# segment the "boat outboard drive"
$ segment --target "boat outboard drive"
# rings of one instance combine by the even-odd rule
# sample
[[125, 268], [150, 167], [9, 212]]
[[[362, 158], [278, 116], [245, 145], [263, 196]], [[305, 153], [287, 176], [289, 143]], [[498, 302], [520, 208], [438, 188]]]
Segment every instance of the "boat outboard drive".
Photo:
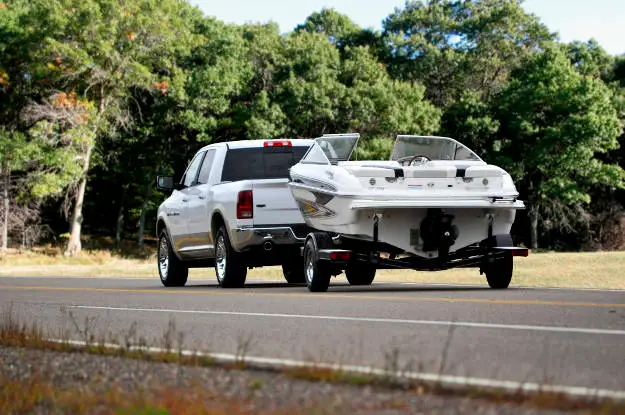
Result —
[[423, 247], [423, 251], [438, 251], [438, 257], [446, 257], [449, 252], [450, 247], [455, 243], [459, 233], [458, 228], [453, 224], [454, 216], [452, 215], [443, 213], [441, 209], [428, 209], [427, 214], [420, 225], [420, 235], [424, 243]]

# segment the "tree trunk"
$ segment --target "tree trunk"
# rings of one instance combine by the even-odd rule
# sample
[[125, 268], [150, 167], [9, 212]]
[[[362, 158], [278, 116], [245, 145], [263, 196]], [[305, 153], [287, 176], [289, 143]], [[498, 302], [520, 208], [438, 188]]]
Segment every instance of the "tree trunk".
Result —
[[529, 220], [530, 218], [531, 244], [531, 249], [535, 250], [538, 249], [538, 210], [536, 207], [532, 207], [528, 212]]
[[85, 191], [86, 191], [87, 177], [90, 165], [90, 159], [94, 145], [90, 145], [85, 155], [85, 160], [82, 171], [82, 175], [80, 181], [78, 190], [75, 199], [75, 203], [71, 220], [70, 229], [70, 236], [67, 247], [65, 251], [65, 255], [72, 255], [72, 256], [80, 254], [82, 246], [81, 245], [81, 229], [83, 218], [82, 213]]
[[123, 229], [124, 213], [124, 208], [126, 197], [127, 188], [125, 185], [122, 189], [122, 194], [116, 222], [116, 226], [115, 239], [117, 247], [119, 247], [121, 242]]
[[119, 209], [116, 222], [116, 227], [115, 240], [118, 248], [121, 242], [124, 214], [124, 205], [122, 204]]
[[9, 207], [10, 209], [9, 196], [10, 174], [10, 169], [7, 167], [5, 170], [3, 193], [4, 215], [2, 225], [2, 247], [1, 251], [3, 256], [5, 255], [8, 247]]
[[138, 243], [138, 248], [143, 248], [146, 217], [147, 206], [152, 193], [153, 181], [150, 181], [147, 187], [146, 192], [141, 209], [139, 228]]

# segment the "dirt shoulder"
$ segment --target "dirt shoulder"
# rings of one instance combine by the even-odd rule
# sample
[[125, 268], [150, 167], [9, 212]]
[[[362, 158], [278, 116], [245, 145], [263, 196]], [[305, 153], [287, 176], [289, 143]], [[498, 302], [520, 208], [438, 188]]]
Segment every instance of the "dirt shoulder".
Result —
[[[428, 393], [417, 387], [392, 388], [378, 385], [353, 385], [348, 383], [314, 382], [295, 378], [287, 373], [278, 373], [217, 367], [197, 367], [75, 352], [71, 353], [0, 346], [0, 413], [150, 413], [237, 414], [248, 413], [271, 414], [334, 414], [351, 413], [374, 414], [458, 414], [462, 413], [499, 414], [557, 414], [566, 412], [540, 408], [525, 404]], [[587, 410], [578, 413], [592, 413]]]

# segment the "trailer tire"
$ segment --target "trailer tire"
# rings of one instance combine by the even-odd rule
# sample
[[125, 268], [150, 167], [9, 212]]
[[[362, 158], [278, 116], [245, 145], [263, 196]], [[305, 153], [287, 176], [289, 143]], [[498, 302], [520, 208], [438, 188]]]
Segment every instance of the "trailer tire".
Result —
[[283, 275], [286, 281], [290, 284], [298, 284], [306, 282], [305, 269], [303, 258], [299, 257], [298, 258], [290, 261], [286, 263], [282, 264]]
[[486, 276], [487, 281], [491, 289], [507, 289], [509, 286], [512, 278], [513, 270], [513, 257], [511, 253], [507, 253], [505, 256], [492, 260], [486, 262], [482, 268]]
[[376, 268], [372, 264], [368, 264], [363, 262], [359, 262], [348, 265], [345, 271], [346, 277], [350, 285], [357, 286], [371, 285], [375, 277], [376, 273]]
[[324, 292], [328, 290], [331, 277], [331, 272], [328, 265], [319, 259], [319, 249], [328, 249], [332, 247], [332, 239], [328, 234], [321, 232], [313, 232], [307, 236], [304, 251], [305, 281], [310, 292]]
[[243, 261], [242, 255], [234, 250], [229, 240], [228, 234], [224, 225], [221, 225], [216, 233], [215, 258], [215, 271], [219, 286], [223, 288], [239, 288], [244, 286], [247, 273], [247, 269]]

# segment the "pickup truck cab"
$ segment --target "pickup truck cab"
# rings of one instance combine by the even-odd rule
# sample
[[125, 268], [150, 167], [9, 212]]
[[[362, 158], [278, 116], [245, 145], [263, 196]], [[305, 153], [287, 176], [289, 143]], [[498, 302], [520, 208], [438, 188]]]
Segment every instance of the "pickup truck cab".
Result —
[[298, 207], [287, 186], [289, 179], [289, 168], [300, 160], [314, 141], [307, 139], [287, 140], [250, 140], [216, 143], [203, 147], [196, 153], [179, 182], [175, 183], [172, 176], [157, 176], [157, 187], [162, 190], [171, 190], [171, 194], [158, 208], [156, 229], [159, 240], [157, 257], [160, 279], [164, 286], [185, 286], [189, 268], [214, 266], [219, 285], [223, 287], [239, 287], [244, 285], [248, 268], [281, 264], [286, 280], [291, 283], [305, 282], [303, 265], [300, 250], [310, 229], [306, 225]]

